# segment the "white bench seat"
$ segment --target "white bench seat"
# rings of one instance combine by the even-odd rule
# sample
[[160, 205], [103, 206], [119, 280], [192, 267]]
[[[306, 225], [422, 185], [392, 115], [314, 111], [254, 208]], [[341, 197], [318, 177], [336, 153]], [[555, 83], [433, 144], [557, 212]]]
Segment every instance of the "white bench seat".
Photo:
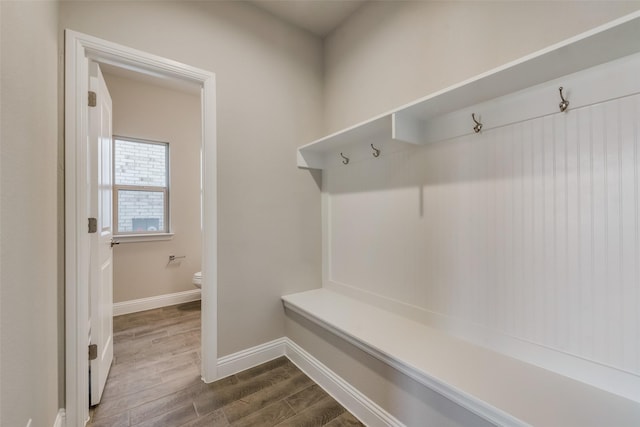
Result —
[[640, 403], [610, 393], [477, 345], [461, 340], [429, 326], [323, 288], [282, 297], [285, 307], [327, 329], [471, 411], [498, 425], [523, 425], [569, 427], [574, 426], [595, 426], [630, 427], [640, 426]]

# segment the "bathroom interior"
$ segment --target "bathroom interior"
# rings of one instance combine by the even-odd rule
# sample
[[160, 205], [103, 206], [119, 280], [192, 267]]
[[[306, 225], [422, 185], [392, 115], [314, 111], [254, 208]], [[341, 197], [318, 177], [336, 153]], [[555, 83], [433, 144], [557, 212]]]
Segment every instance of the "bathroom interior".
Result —
[[[165, 300], [169, 296], [175, 304], [200, 299], [201, 273], [201, 210], [200, 159], [201, 133], [200, 92], [197, 86], [163, 78], [155, 77], [102, 63], [101, 67], [113, 104], [113, 131], [115, 148], [114, 165], [114, 203], [121, 199], [114, 226], [114, 241], [113, 298], [114, 316], [170, 304]], [[134, 192], [119, 188], [120, 176], [126, 176], [126, 166], [141, 159], [121, 148], [122, 156], [117, 155], [121, 140], [142, 143], [168, 143], [167, 155], [160, 160], [167, 163], [169, 187], [163, 203], [152, 214], [144, 213], [151, 203], [142, 199], [132, 205], [137, 210], [125, 215], [126, 208], [124, 196]], [[136, 180], [146, 178], [135, 176]], [[166, 215], [162, 210], [166, 206]]]

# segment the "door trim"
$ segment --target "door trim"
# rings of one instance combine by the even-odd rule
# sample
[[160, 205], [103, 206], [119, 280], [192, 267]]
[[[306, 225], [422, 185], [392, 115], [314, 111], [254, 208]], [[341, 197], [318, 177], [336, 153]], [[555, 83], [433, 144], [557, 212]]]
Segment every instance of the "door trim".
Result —
[[202, 362], [201, 371], [204, 382], [214, 381], [217, 377], [217, 221], [216, 90], [215, 74], [164, 58], [67, 29], [65, 33], [65, 261], [65, 398], [66, 420], [68, 426], [84, 426], [88, 418], [88, 315], [89, 239], [87, 231], [87, 209], [88, 195], [86, 142], [88, 135], [87, 98], [88, 86], [88, 61], [92, 60], [134, 70], [139, 72], [192, 82], [201, 85], [202, 145], [202, 200], [201, 204], [202, 226]]

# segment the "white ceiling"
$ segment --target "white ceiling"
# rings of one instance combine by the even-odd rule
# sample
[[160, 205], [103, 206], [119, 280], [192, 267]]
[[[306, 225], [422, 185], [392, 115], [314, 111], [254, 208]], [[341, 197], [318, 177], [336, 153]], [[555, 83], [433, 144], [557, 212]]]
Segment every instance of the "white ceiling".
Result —
[[276, 16], [289, 23], [311, 32], [316, 35], [322, 37], [327, 35], [338, 26], [368, 0], [250, 0], [250, 3]]

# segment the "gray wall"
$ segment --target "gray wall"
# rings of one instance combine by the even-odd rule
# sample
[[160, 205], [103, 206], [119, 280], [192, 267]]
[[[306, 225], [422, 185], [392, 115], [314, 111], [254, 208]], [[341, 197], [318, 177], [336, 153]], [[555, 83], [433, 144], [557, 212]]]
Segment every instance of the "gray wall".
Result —
[[320, 135], [322, 108], [322, 40], [285, 24], [250, 5], [238, 2], [96, 2], [62, 2], [60, 12], [60, 30], [68, 28], [175, 60], [216, 73], [217, 89], [219, 242], [218, 303], [219, 357], [284, 336], [284, 316], [279, 298], [282, 294], [319, 287], [321, 283], [320, 222], [320, 201], [318, 184], [312, 175], [295, 167], [295, 147]]
[[58, 8], [56, 2], [14, 2], [4, 1], [0, 3], [1, 26], [1, 91], [0, 231], [0, 425], [22, 427], [31, 419], [34, 427], [53, 425], [59, 405], [59, 362], [62, 358], [58, 341], [60, 326], [58, 322], [62, 308], [59, 304], [58, 281], [58, 195], [57, 191], [58, 133]]

